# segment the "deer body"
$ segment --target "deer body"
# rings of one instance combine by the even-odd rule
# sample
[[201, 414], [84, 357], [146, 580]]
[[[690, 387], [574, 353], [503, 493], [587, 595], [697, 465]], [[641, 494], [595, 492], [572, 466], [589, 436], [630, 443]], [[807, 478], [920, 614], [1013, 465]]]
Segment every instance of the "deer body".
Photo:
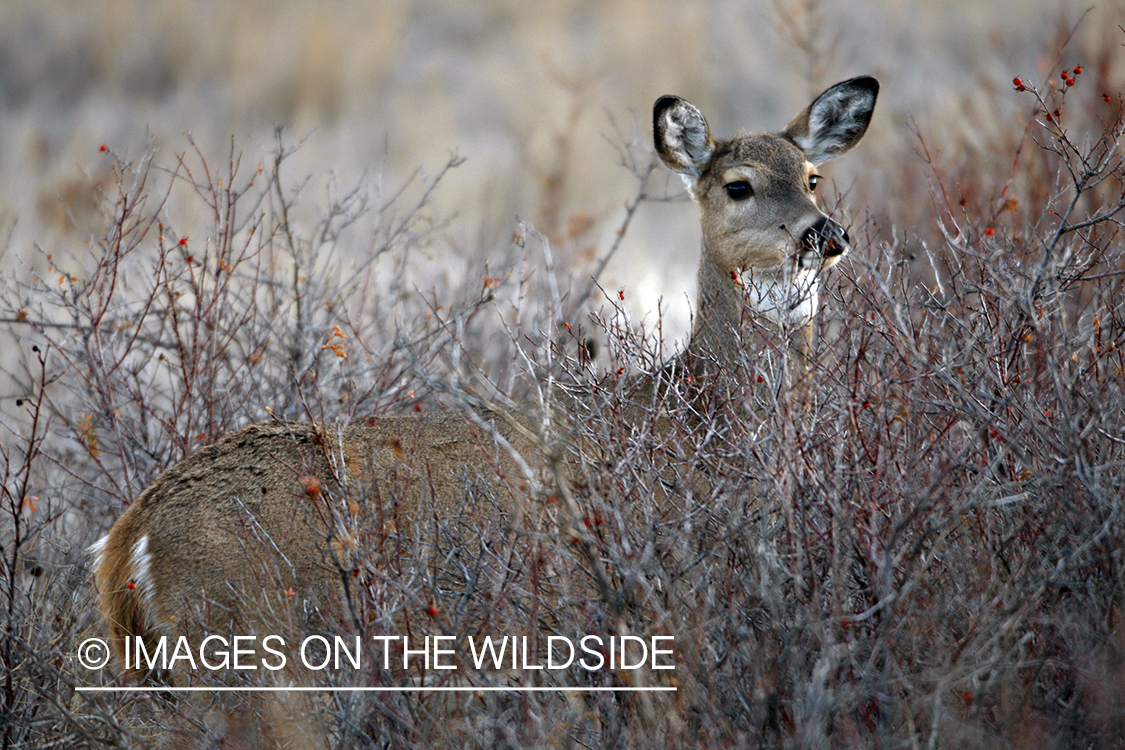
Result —
[[[339, 569], [349, 570], [349, 557], [362, 531], [348, 523], [356, 511], [332, 506], [340, 497], [363, 498], [368, 506], [363, 517], [380, 531], [409, 537], [416, 507], [446, 517], [461, 512], [466, 483], [488, 479], [491, 488], [507, 495], [526, 493], [528, 481], [496, 439], [506, 433], [523, 452], [530, 452], [502, 419], [479, 428], [454, 411], [383, 417], [356, 423], [319, 426], [303, 423], [257, 424], [226, 436], [165, 472], [119, 520], [97, 548], [99, 591], [120, 653], [123, 636], [163, 632], [188, 619], [191, 604], [232, 612], [245, 608], [247, 592], [293, 595], [294, 589], [316, 601], [330, 601], [340, 593]], [[444, 470], [451, 466], [465, 467], [459, 472]]]
[[[346, 425], [274, 424], [253, 426], [225, 437], [162, 474], [94, 547], [100, 605], [118, 655], [123, 657], [126, 636], [152, 636], [203, 622], [218, 633], [301, 610], [346, 623], [347, 575], [356, 575], [350, 555], [357, 545], [378, 532], [405, 545], [424, 538], [423, 530], [451, 515], [520, 514], [537, 482], [545, 477], [532, 417], [499, 411], [479, 411], [471, 416], [451, 411], [370, 418]], [[681, 175], [701, 212], [702, 238], [696, 317], [690, 344], [662, 376], [688, 382], [697, 376], [736, 372], [747, 356], [745, 338], [748, 325], [760, 325], [775, 333], [801, 364], [810, 356], [811, 321], [817, 309], [821, 274], [847, 251], [847, 234], [814, 204], [815, 166], [850, 149], [866, 132], [879, 86], [873, 78], [856, 78], [828, 89], [779, 134], [743, 135], [716, 142], [699, 110], [679, 97], [662, 97], [653, 107], [656, 150], [666, 165]], [[659, 399], [661, 388], [641, 382], [639, 390]]]

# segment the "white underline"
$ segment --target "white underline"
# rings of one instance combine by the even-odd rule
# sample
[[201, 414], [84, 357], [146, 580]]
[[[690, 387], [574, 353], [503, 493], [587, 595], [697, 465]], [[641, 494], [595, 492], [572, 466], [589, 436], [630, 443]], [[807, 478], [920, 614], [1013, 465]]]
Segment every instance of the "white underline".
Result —
[[93, 687], [76, 687], [75, 691], [84, 692], [283, 692], [486, 692], [509, 692], [513, 693], [530, 692], [674, 692], [678, 689], [674, 686], [663, 686], [641, 687], [634, 686], [612, 687], [597, 686], [589, 687], [531, 686], [523, 687], [481, 686], [385, 686], [363, 687], [321, 687], [299, 686], [288, 687], [272, 686], [246, 687], [222, 686], [218, 687], [97, 686]]

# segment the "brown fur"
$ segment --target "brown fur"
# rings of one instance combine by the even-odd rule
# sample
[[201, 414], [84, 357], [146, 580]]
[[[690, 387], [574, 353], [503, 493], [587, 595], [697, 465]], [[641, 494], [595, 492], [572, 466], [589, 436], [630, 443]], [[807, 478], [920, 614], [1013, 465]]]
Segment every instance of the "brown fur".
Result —
[[[355, 545], [353, 522], [357, 516], [386, 533], [408, 538], [417, 508], [447, 516], [463, 511], [465, 481], [484, 480], [509, 495], [526, 495], [528, 481], [493, 434], [453, 411], [367, 419], [359, 423], [318, 426], [300, 423], [258, 424], [228, 435], [163, 473], [116, 522], [101, 553], [96, 578], [102, 609], [118, 656], [123, 659], [125, 635], [155, 636], [194, 619], [193, 604], [228, 613], [245, 608], [247, 592], [273, 592], [278, 601], [261, 606], [280, 606], [292, 587], [314, 601], [331, 600], [341, 594], [340, 572], [350, 570], [346, 552]], [[131, 555], [140, 537], [147, 536], [151, 567], [148, 580], [139, 580]], [[487, 424], [527, 453], [526, 442], [505, 419], [492, 418]], [[285, 558], [262, 555], [272, 549], [281, 550]]]

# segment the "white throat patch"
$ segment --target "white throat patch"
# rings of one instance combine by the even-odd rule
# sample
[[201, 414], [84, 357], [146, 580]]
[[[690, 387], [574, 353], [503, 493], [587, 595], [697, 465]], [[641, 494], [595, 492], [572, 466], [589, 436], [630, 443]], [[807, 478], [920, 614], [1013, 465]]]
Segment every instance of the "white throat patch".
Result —
[[742, 272], [739, 279], [753, 308], [776, 324], [784, 328], [801, 327], [810, 321], [817, 312], [819, 300], [819, 269], [798, 269], [784, 267], [776, 270], [766, 271], [750, 269]]

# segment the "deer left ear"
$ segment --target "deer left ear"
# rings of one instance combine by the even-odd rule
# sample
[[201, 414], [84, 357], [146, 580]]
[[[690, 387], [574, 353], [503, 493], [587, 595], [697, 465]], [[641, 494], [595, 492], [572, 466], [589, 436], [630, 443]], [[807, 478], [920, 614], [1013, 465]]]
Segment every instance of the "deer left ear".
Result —
[[879, 89], [879, 83], [875, 78], [865, 76], [855, 78], [839, 83], [825, 91], [789, 124], [782, 134], [799, 147], [813, 164], [819, 164], [849, 151], [865, 134], [871, 119]]

